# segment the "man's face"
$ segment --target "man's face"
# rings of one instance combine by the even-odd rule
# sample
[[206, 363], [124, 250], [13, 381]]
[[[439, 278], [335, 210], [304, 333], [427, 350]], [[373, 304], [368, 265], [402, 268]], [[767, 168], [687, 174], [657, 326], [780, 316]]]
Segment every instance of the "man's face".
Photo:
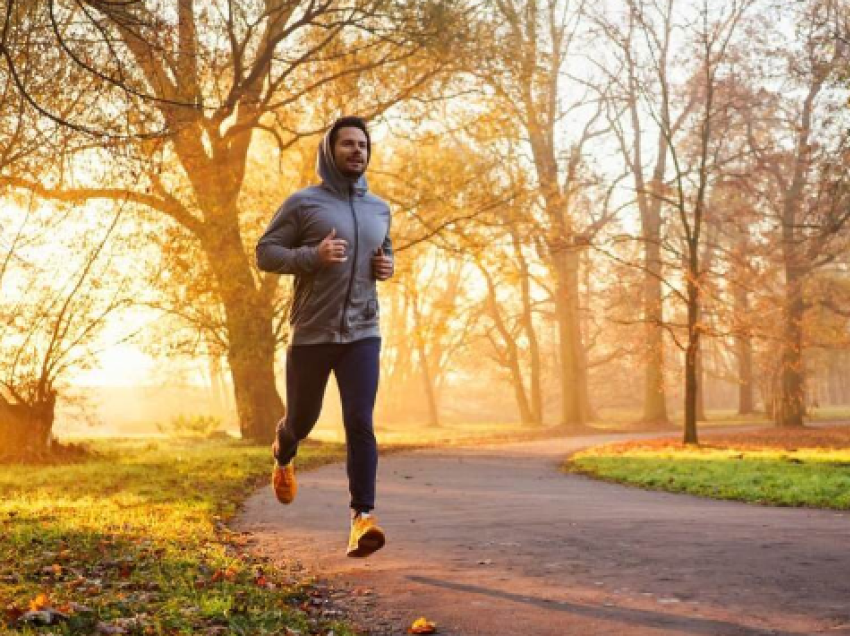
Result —
[[355, 179], [361, 176], [365, 171], [368, 159], [367, 138], [363, 130], [356, 127], [345, 127], [338, 130], [333, 151], [334, 161], [338, 169], [344, 176]]

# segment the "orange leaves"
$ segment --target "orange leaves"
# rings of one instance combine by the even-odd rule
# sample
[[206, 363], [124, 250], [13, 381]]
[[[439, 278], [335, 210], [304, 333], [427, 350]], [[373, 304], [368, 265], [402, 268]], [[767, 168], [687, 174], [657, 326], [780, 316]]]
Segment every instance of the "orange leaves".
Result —
[[24, 610], [16, 605], [12, 605], [6, 608], [4, 613], [7, 621], [12, 624], [18, 625], [22, 624], [49, 625], [68, 620], [73, 611], [69, 603], [54, 609], [47, 593], [40, 593], [28, 603], [28, 610]]
[[408, 633], [413, 634], [432, 634], [437, 633], [436, 624], [427, 620], [424, 616], [414, 621], [410, 628], [408, 629]]
[[240, 570], [235, 566], [232, 565], [225, 569], [219, 569], [214, 572], [210, 580], [212, 583], [224, 581], [233, 582], [237, 579]]
[[34, 599], [29, 602], [29, 606], [30, 610], [34, 612], [43, 610], [45, 608], [50, 607], [50, 600], [45, 593], [40, 594]]

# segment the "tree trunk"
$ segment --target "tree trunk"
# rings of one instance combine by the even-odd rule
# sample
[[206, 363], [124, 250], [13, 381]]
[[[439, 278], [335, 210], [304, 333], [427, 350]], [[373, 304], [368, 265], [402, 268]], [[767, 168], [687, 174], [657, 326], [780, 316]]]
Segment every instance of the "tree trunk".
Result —
[[43, 456], [49, 452], [55, 413], [55, 394], [51, 392], [44, 401], [33, 404], [11, 404], [0, 396], [0, 458], [7, 459], [12, 459]]
[[695, 416], [697, 421], [707, 421], [705, 410], [705, 389], [706, 387], [704, 365], [704, 353], [702, 349], [702, 341], [697, 346], [696, 357], [695, 362], [697, 382], [696, 397], [696, 409]]
[[513, 379], [512, 386], [513, 386], [522, 424], [531, 426], [539, 424], [539, 422], [532, 411], [523, 383], [523, 379], [518, 359], [514, 351], [511, 355], [509, 352], [510, 359], [511, 373]]
[[850, 371], [847, 367], [846, 354], [840, 351], [830, 351], [828, 361], [828, 392], [830, 405], [835, 406], [847, 404], [849, 402], [848, 387], [850, 383], [847, 376]]
[[429, 428], [439, 428], [441, 425], [440, 421], [439, 408], [432, 374], [430, 369], [425, 343], [420, 341], [418, 345], [418, 351], [422, 374], [422, 378], [425, 391], [429, 415]]
[[[577, 329], [573, 346], [579, 361], [579, 368], [581, 380], [580, 387], [581, 408], [584, 415], [584, 422], [588, 423], [594, 420], [596, 416], [590, 399], [588, 349], [584, 346], [585, 334], [590, 333], [590, 318], [589, 313], [586, 309], [590, 306], [590, 261], [586, 248], [572, 252], [568, 255], [568, 262], [572, 264], [576, 281], [575, 287], [576, 291], [576, 301], [574, 306], [575, 322]], [[578, 279], [583, 274], [585, 275], [584, 284], [587, 296], [583, 301], [579, 288]]]
[[556, 295], [556, 307], [559, 335], [560, 372], [562, 401], [561, 425], [566, 428], [580, 429], [586, 425], [588, 420], [587, 376], [583, 358], [578, 310], [578, 278], [576, 270], [576, 255], [562, 252], [555, 255], [557, 276]]
[[792, 179], [785, 193], [782, 214], [782, 251], [785, 274], [785, 289], [783, 319], [783, 333], [780, 390], [774, 416], [775, 424], [780, 427], [797, 428], [804, 426], [805, 404], [805, 387], [803, 357], [804, 284], [807, 273], [803, 248], [804, 237], [800, 228], [800, 221], [803, 211], [807, 180], [811, 164], [811, 153], [812, 115], [816, 98], [822, 87], [826, 75], [818, 74], [811, 85], [804, 101], [797, 129], [796, 151], [794, 157]]
[[685, 402], [684, 443], [690, 445], [698, 445], [697, 420], [697, 394], [699, 389], [697, 360], [699, 355], [699, 343], [700, 332], [698, 327], [699, 305], [699, 290], [695, 277], [699, 267], [694, 254], [695, 248], [690, 248], [692, 252], [687, 274], [687, 313], [688, 339], [685, 360]]
[[[669, 424], [669, 418], [666, 402], [666, 391], [664, 382], [663, 307], [663, 299], [661, 282], [662, 268], [660, 249], [661, 236], [660, 207], [660, 200], [654, 199], [643, 206], [642, 223], [642, 230], [644, 241], [644, 260], [645, 266], [643, 294], [646, 346], [646, 353], [644, 374], [645, 382], [642, 422], [652, 424]], [[659, 143], [659, 148], [664, 152], [664, 147]]]
[[496, 286], [485, 265], [479, 262], [478, 267], [487, 284], [487, 307], [496, 328], [504, 344], [504, 351], [499, 351], [499, 345], [494, 342], [493, 345], [497, 350], [502, 365], [508, 368], [514, 393], [522, 424], [530, 425], [535, 423], [535, 416], [530, 405], [521, 366], [519, 346], [502, 317], [496, 295]]
[[645, 374], [645, 386], [643, 406], [642, 422], [656, 424], [669, 424], [669, 418], [666, 402], [666, 394], [663, 369], [664, 362], [662, 322], [663, 318], [660, 281], [653, 276], [647, 275], [645, 279], [644, 300], [646, 351]]
[[[754, 413], [753, 357], [752, 338], [748, 332], [740, 332], [735, 335], [735, 347], [738, 364], [738, 414], [745, 415]], [[744, 322], [749, 309], [749, 300], [747, 291], [739, 284], [734, 294], [735, 312], [741, 319], [737, 322]]]
[[275, 382], [275, 341], [273, 329], [273, 309], [270, 301], [257, 290], [238, 229], [238, 217], [235, 213], [231, 215], [221, 214], [208, 221], [201, 239], [215, 278], [225, 312], [225, 321], [228, 338], [228, 361], [232, 377], [242, 438], [259, 443], [272, 443], [275, 427], [285, 410]]
[[784, 316], [781, 371], [781, 390], [775, 415], [775, 422], [777, 426], [785, 428], [798, 428], [804, 426], [805, 404], [805, 386], [803, 352], [803, 328], [802, 324], [804, 311], [803, 284], [803, 276], [794, 266], [786, 267], [786, 292], [784, 302]]
[[522, 302], [522, 309], [521, 324], [529, 343], [530, 365], [530, 418], [528, 423], [534, 425], [541, 425], [543, 421], [543, 406], [541, 380], [542, 370], [539, 343], [534, 325], [533, 317], [530, 278], [527, 261], [522, 251], [522, 245], [516, 232], [512, 230], [511, 235], [518, 261], [520, 278]]
[[[382, 347], [382, 377], [381, 382], [384, 390], [380, 391], [378, 398], [387, 418], [392, 419], [405, 416], [407, 412], [405, 403], [411, 381], [411, 370], [415, 368], [412, 344], [415, 335], [409, 331], [409, 298], [407, 294], [396, 293], [388, 296], [389, 304], [388, 311], [383, 313], [382, 321], [389, 316], [387, 332]], [[383, 374], [386, 367], [387, 374]]]

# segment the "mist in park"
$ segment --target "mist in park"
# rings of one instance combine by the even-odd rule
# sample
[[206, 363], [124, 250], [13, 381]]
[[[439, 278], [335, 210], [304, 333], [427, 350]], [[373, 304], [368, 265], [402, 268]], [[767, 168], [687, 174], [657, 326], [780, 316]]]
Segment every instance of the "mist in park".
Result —
[[[0, 4], [0, 556], [0, 631], [60, 634], [533, 634], [849, 634], [846, 527], [850, 494], [850, 4], [845, 0], [4, 0]], [[310, 366], [305, 347], [342, 344], [357, 331], [380, 361], [348, 374], [348, 408], [332, 375], [315, 429], [290, 423], [316, 388], [286, 383]], [[350, 244], [308, 242], [310, 212], [350, 234]], [[340, 316], [307, 336], [297, 317], [327, 315], [336, 288], [345, 290]], [[356, 250], [369, 239], [381, 246], [367, 261]], [[346, 312], [358, 302], [365, 308], [351, 332]], [[372, 422], [370, 386], [380, 370]], [[369, 558], [370, 570], [339, 557]]]
[[[223, 428], [248, 439], [268, 440], [281, 414], [291, 281], [257, 271], [252, 247], [284, 198], [314, 181], [317, 142], [334, 117], [354, 113], [370, 119], [375, 143], [368, 183], [391, 203], [398, 274], [379, 292], [384, 333], [379, 424], [428, 428], [475, 422], [582, 428], [595, 423], [680, 426], [694, 439], [699, 421], [757, 415], [780, 426], [802, 426], [807, 419], [833, 416], [849, 403], [847, 124], [845, 9], [840, 3], [814, 2], [783, 8], [767, 3], [634, 5], [538, 7], [539, 15], [455, 3], [396, 5], [327, 28], [362, 33], [362, 40], [324, 39], [320, 9], [280, 42], [264, 29], [250, 29], [253, 2], [230, 6], [230, 21], [214, 8], [182, 3], [94, 10], [57, 2], [51, 15], [38, 3], [13, 3], [5, 25], [2, 126], [2, 383], [4, 435], [15, 445], [44, 445], [50, 434], [147, 434], [176, 417], [215, 416]], [[275, 58], [276, 47], [302, 54]], [[70, 30], [61, 37], [51, 19]]]

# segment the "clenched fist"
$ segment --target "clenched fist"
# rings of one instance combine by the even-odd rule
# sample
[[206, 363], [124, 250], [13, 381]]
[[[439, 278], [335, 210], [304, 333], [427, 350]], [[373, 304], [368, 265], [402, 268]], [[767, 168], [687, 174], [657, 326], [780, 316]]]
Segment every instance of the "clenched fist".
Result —
[[382, 281], [389, 279], [393, 273], [393, 263], [391, 258], [385, 255], [383, 248], [378, 248], [372, 258], [372, 263], [373, 275], [377, 280]]
[[347, 261], [346, 250], [348, 242], [343, 239], [335, 239], [336, 231], [334, 227], [329, 235], [327, 235], [318, 246], [318, 253], [321, 264], [325, 266], [337, 263], [341, 263]]

